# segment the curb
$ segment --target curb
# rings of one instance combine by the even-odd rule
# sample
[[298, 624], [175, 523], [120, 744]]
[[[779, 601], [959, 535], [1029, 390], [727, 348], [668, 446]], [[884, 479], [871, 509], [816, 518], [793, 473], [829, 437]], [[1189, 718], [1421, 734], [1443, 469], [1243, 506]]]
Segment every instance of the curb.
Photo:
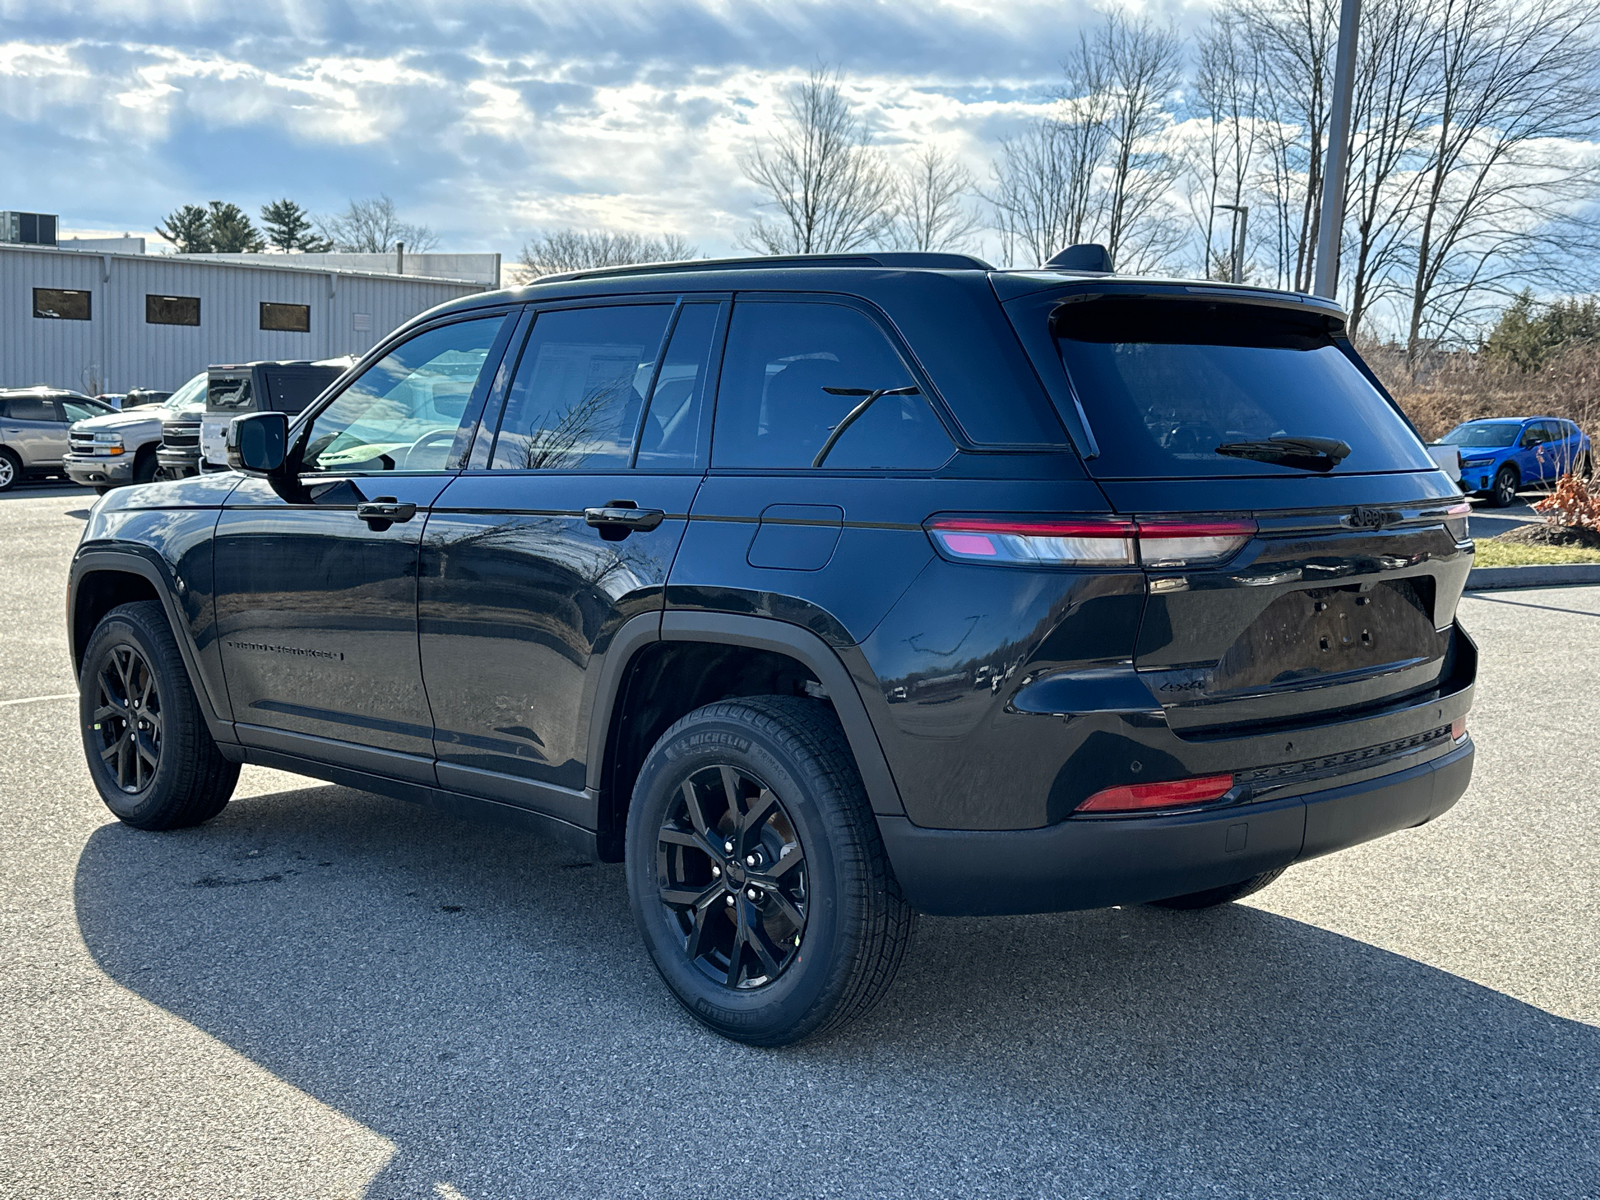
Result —
[[1499, 567], [1475, 567], [1471, 569], [1465, 587], [1467, 591], [1600, 584], [1600, 563], [1561, 564]]

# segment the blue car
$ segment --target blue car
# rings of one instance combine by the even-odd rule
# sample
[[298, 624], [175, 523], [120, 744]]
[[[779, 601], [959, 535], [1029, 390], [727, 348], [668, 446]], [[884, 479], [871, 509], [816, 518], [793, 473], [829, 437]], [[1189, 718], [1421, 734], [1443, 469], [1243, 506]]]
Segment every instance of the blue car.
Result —
[[1485, 496], [1491, 506], [1502, 507], [1514, 503], [1519, 488], [1549, 481], [1575, 470], [1587, 479], [1592, 474], [1591, 441], [1572, 421], [1548, 417], [1479, 419], [1461, 424], [1440, 440], [1460, 448], [1463, 490]]

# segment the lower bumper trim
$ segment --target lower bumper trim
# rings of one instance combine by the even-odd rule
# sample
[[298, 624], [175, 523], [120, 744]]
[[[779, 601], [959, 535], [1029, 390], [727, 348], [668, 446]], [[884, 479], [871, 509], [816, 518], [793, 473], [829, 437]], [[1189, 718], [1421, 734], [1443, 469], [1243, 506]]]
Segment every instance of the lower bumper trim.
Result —
[[879, 815], [878, 822], [891, 863], [910, 903], [919, 910], [938, 915], [1045, 913], [1142, 903], [1233, 884], [1261, 873], [1425, 823], [1450, 808], [1465, 791], [1471, 776], [1474, 751], [1471, 741], [1431, 761], [1387, 776], [1275, 801], [1178, 815], [1066, 821], [1040, 829], [999, 831], [942, 830], [917, 827], [904, 817]]

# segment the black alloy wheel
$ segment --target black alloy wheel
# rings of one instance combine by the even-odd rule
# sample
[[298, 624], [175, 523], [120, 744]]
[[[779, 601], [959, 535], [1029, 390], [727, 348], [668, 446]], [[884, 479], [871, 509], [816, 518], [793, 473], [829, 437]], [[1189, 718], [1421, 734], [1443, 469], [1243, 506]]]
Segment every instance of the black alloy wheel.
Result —
[[159, 765], [162, 745], [162, 706], [153, 671], [137, 648], [127, 643], [113, 646], [97, 668], [92, 729], [96, 737], [98, 754], [114, 776], [117, 787], [132, 796], [144, 791], [154, 778]]
[[1491, 494], [1491, 506], [1496, 507], [1506, 507], [1516, 503], [1519, 478], [1515, 467], [1508, 465], [1500, 469], [1494, 479]]
[[765, 783], [733, 765], [720, 764], [702, 769], [683, 782], [659, 829], [657, 853], [658, 896], [668, 919], [682, 937], [685, 957], [707, 978], [731, 988], [750, 989], [771, 985], [800, 953], [809, 903], [805, 854], [793, 822], [781, 800]]
[[198, 825], [223, 811], [238, 778], [239, 766], [226, 760], [211, 735], [165, 611], [159, 601], [147, 600], [118, 605], [103, 617], [88, 640], [79, 673], [80, 732], [90, 775], [103, 802], [122, 822], [144, 830], [166, 830]]
[[667, 988], [693, 1017], [724, 1037], [753, 1045], [783, 1046], [830, 1030], [866, 1012], [888, 992], [916, 924], [892, 871], [849, 741], [831, 707], [806, 697], [763, 695], [719, 701], [691, 711], [662, 733], [640, 768], [629, 807], [625, 840], [629, 901], [643, 941]]

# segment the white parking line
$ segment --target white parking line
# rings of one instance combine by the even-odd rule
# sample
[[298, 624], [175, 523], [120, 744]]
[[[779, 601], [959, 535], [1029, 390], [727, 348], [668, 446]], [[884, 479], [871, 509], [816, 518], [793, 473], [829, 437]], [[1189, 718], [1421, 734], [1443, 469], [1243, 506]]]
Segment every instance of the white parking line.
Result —
[[8, 700], [0, 700], [0, 707], [12, 706], [68, 699], [76, 699], [79, 694], [77, 692]]

